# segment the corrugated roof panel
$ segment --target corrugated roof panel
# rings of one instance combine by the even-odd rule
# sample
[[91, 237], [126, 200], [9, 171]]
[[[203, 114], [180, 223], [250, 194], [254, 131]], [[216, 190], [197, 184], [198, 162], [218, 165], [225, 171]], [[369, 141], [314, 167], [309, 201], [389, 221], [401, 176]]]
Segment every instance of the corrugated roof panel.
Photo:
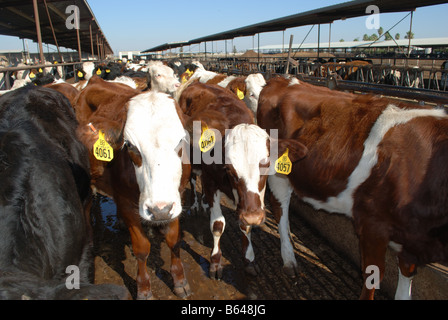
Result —
[[[65, 13], [68, 6], [75, 5], [79, 8], [80, 20], [80, 26], [79, 31], [81, 47], [82, 52], [92, 53], [90, 33], [90, 27], [92, 28], [94, 53], [97, 53], [97, 46], [96, 35], [104, 39], [105, 44], [106, 54], [113, 52], [92, 11], [86, 0], [38, 0], [38, 8], [42, 39], [44, 43], [56, 45], [50, 25], [53, 25], [58, 46], [78, 50], [78, 45], [76, 29], [69, 30], [66, 25], [66, 21], [73, 11], [68, 11], [68, 14]], [[29, 39], [38, 42], [35, 22], [33, 2], [30, 0], [0, 0], [0, 34]], [[50, 19], [48, 17], [45, 2], [47, 6]]]

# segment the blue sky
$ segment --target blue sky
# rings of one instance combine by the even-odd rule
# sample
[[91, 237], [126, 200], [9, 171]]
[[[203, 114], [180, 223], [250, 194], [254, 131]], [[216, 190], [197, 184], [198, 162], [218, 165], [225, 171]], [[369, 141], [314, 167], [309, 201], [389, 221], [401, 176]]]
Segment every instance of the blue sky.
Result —
[[[143, 50], [168, 42], [184, 41], [256, 23], [310, 10], [341, 3], [341, 0], [320, 0], [316, 1], [288, 0], [227, 0], [223, 2], [204, 0], [179, 1], [117, 0], [87, 0], [114, 51]], [[414, 12], [413, 23], [413, 31], [416, 38], [437, 37], [448, 37], [448, 4], [419, 8]], [[333, 23], [331, 29], [331, 41], [362, 39], [364, 34], [372, 34], [377, 30], [368, 30], [365, 25], [366, 16]], [[408, 14], [404, 12], [380, 14], [380, 24], [385, 31]], [[285, 47], [289, 41], [290, 34], [294, 34], [294, 43], [301, 43], [311, 26], [304, 27], [287, 29], [284, 33]], [[17, 38], [0, 36], [0, 50], [22, 50], [22, 41]], [[260, 45], [283, 44], [283, 32], [272, 32], [260, 35]], [[244, 50], [257, 45], [257, 37], [243, 37], [234, 39], [233, 44], [237, 50]], [[399, 32], [402, 39], [409, 29], [410, 18], [409, 16], [390, 32], [394, 35]], [[328, 25], [321, 25], [321, 42], [328, 42], [329, 29]], [[306, 43], [317, 42], [317, 27], [315, 27], [306, 40]], [[224, 41], [214, 43], [213, 51], [224, 51]], [[28, 44], [32, 52], [36, 50], [36, 44], [29, 40]], [[193, 52], [198, 50], [198, 45], [190, 47]], [[56, 51], [51, 45], [49, 51]], [[211, 45], [207, 44], [207, 49], [211, 50]], [[228, 48], [232, 45], [228, 41]]]

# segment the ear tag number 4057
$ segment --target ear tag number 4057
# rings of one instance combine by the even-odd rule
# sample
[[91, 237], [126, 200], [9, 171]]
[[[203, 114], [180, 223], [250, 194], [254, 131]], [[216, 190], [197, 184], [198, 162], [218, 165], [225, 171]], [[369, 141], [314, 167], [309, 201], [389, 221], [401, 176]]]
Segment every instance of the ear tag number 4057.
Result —
[[113, 148], [109, 145], [104, 136], [104, 133], [101, 131], [99, 131], [99, 137], [97, 141], [95, 143], [93, 147], [93, 152], [96, 159], [101, 161], [105, 161], [110, 162], [113, 158]]
[[286, 151], [276, 160], [275, 165], [275, 171], [278, 173], [287, 175], [291, 172], [292, 168], [292, 164], [288, 156], [288, 149], [286, 149]]

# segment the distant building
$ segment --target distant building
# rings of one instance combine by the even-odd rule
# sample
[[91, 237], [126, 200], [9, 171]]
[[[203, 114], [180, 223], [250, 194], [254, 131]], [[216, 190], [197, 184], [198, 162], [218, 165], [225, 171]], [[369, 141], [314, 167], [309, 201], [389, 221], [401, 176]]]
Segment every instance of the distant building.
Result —
[[129, 60], [140, 59], [146, 59], [146, 57], [142, 56], [141, 51], [120, 51], [119, 54], [119, 59], [121, 60], [125, 59]]

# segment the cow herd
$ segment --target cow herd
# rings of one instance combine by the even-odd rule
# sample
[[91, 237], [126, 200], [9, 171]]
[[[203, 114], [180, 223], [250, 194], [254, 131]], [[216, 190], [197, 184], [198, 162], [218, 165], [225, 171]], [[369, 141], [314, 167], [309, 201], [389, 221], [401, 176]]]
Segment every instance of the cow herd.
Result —
[[[379, 282], [370, 282], [371, 270], [378, 270], [380, 281], [384, 275], [386, 250], [390, 246], [397, 254], [400, 274], [395, 299], [410, 299], [412, 278], [417, 267], [433, 262], [447, 262], [448, 252], [448, 118], [445, 111], [396, 101], [382, 97], [341, 92], [311, 85], [292, 77], [277, 76], [266, 81], [263, 75], [231, 76], [208, 71], [198, 61], [189, 64], [153, 62], [137, 64], [87, 62], [74, 71], [74, 81], [55, 80], [43, 74], [38, 76], [41, 82], [29, 80], [0, 95], [0, 299], [129, 299], [127, 290], [117, 285], [93, 285], [92, 229], [90, 225], [90, 211], [93, 194], [100, 193], [113, 199], [119, 215], [128, 228], [137, 265], [137, 299], [153, 298], [147, 264], [151, 246], [143, 226], [148, 224], [160, 229], [171, 252], [171, 271], [174, 293], [181, 298], [188, 297], [192, 292], [185, 274], [180, 253], [181, 229], [179, 218], [185, 208], [188, 187], [196, 200], [191, 209], [209, 205], [210, 229], [213, 236], [209, 273], [210, 277], [220, 279], [222, 275], [220, 239], [227, 225], [221, 210], [221, 197], [225, 195], [234, 202], [242, 238], [243, 259], [248, 273], [257, 275], [255, 255], [251, 241], [251, 230], [265, 222], [267, 200], [279, 226], [284, 271], [293, 277], [300, 272], [290, 240], [289, 221], [289, 206], [292, 193], [315, 208], [346, 215], [352, 219], [360, 246], [363, 279], [361, 299], [372, 299]], [[198, 199], [195, 187], [196, 179], [201, 179], [203, 197]]]

